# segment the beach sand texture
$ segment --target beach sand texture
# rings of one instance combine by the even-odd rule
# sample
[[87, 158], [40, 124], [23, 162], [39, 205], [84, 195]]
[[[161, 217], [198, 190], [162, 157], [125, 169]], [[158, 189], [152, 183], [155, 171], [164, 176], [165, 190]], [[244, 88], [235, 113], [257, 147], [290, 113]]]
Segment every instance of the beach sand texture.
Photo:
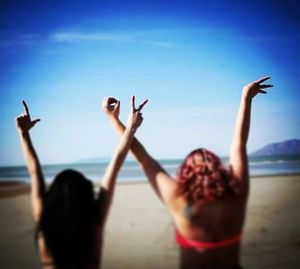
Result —
[[[175, 244], [173, 235], [174, 231], [171, 219], [166, 209], [153, 192], [149, 184], [145, 183], [135, 183], [131, 184], [119, 184], [117, 187], [111, 212], [106, 226], [102, 268], [107, 269], [135, 268], [144, 269], [171, 269], [178, 268], [178, 250]], [[264, 177], [252, 178], [249, 204], [242, 246], [242, 264], [247, 269], [282, 269], [296, 269], [300, 267], [300, 175], [292, 176]], [[28, 190], [21, 185], [1, 186], [0, 195], [0, 258], [1, 268], [19, 268], [26, 269], [41, 268], [36, 249], [33, 242], [33, 226], [30, 201]]]

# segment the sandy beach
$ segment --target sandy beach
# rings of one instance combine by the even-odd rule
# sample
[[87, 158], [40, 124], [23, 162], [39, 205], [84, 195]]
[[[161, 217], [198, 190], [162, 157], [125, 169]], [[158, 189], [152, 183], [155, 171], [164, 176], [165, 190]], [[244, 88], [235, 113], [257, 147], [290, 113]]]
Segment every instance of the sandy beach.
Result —
[[[157, 198], [148, 183], [134, 183], [130, 184], [118, 184], [112, 209], [106, 227], [102, 269], [136, 268], [143, 269], [173, 269], [178, 267], [178, 250], [173, 238], [173, 227], [171, 219], [167, 211]], [[261, 177], [252, 178], [250, 197], [242, 247], [242, 264], [247, 269], [261, 269], [276, 268], [293, 269], [300, 268], [300, 174], [291, 176]], [[29, 193], [29, 187], [20, 183], [0, 185], [0, 254], [1, 268], [21, 268], [26, 269], [41, 268], [36, 249], [33, 242], [33, 226]]]

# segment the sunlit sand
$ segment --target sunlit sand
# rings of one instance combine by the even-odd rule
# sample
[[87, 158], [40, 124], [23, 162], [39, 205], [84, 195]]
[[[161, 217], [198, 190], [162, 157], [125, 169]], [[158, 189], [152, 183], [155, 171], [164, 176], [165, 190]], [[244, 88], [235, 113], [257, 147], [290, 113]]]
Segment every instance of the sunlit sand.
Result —
[[[173, 235], [174, 231], [171, 219], [167, 211], [147, 183], [117, 184], [113, 206], [106, 226], [102, 269], [124, 269], [128, 268], [137, 269], [172, 269], [177, 268], [178, 260], [178, 252]], [[289, 269], [300, 268], [300, 231], [299, 227], [300, 219], [300, 175], [292, 176], [264, 177], [251, 178], [251, 186], [250, 197], [242, 247], [242, 263], [245, 268], [250, 269], [268, 268], [277, 269], [282, 268]], [[1, 268], [21, 268], [25, 269], [40, 268], [39, 258], [33, 240], [33, 227], [28, 187], [18, 184], [1, 186], [0, 191], [0, 217], [0, 252]]]

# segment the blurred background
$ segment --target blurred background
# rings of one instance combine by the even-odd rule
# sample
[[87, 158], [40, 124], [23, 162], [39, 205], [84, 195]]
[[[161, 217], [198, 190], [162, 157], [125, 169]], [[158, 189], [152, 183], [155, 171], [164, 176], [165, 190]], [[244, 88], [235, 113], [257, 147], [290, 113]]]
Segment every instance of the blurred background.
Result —
[[[68, 1], [56, 0], [1, 0], [0, 5], [0, 188], [0, 261], [5, 268], [39, 268], [38, 255], [33, 243], [33, 230], [29, 194], [28, 177], [16, 131], [14, 118], [23, 111], [21, 100], [27, 100], [33, 118], [42, 119], [31, 132], [33, 141], [43, 165], [43, 171], [48, 182], [61, 170], [67, 168], [78, 169], [95, 182], [100, 179], [120, 138], [101, 110], [102, 99], [106, 96], [114, 96], [121, 101], [121, 119], [126, 121], [129, 110], [130, 96], [134, 94], [138, 101], [150, 99], [143, 112], [144, 122], [136, 134], [148, 150], [174, 176], [181, 161], [189, 152], [198, 147], [205, 147], [215, 152], [227, 163], [236, 115], [243, 85], [266, 75], [273, 77], [269, 80], [274, 86], [266, 95], [258, 95], [253, 102], [251, 125], [248, 147], [252, 185], [242, 251], [242, 263], [248, 268], [284, 268], [293, 269], [300, 268], [299, 200], [300, 182], [300, 73], [300, 2], [295, 0], [278, 1], [266, 0], [223, 1], [219, 0], [132, 0], [72, 0]], [[147, 184], [118, 184], [114, 204], [107, 228], [103, 268], [165, 268], [177, 268], [178, 250], [173, 240], [173, 226], [170, 218]], [[144, 174], [129, 155], [118, 178], [119, 182], [145, 181]]]
[[161, 159], [181, 159], [195, 147], [207, 147], [222, 156], [227, 156], [232, 136], [235, 118], [243, 85], [264, 75], [271, 75], [274, 86], [267, 95], [258, 96], [254, 101], [251, 131], [248, 147], [250, 153], [270, 143], [300, 138], [300, 104], [299, 78], [300, 4], [296, 1], [191, 1], [166, 0], [158, 1], [82, 1], [0, 1], [0, 97], [1, 103], [0, 166], [24, 164], [15, 129], [14, 118], [22, 112], [21, 100], [27, 100], [33, 117], [43, 119], [31, 133], [43, 164], [57, 164], [89, 160], [95, 158], [108, 159], [116, 145], [118, 137], [101, 111], [101, 101], [106, 96], [115, 96], [122, 101], [121, 117], [126, 121], [129, 108], [130, 96], [135, 94], [138, 102], [147, 97], [149, 101], [144, 111], [144, 122], [137, 135], [154, 156]]

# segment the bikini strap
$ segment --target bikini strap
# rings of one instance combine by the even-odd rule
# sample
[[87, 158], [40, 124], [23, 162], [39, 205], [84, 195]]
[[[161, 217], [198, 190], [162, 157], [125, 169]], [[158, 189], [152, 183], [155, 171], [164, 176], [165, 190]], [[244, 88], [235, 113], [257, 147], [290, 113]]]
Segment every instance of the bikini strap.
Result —
[[208, 249], [212, 249], [224, 247], [232, 245], [237, 243], [241, 240], [242, 236], [242, 233], [239, 234], [231, 238], [215, 242], [208, 242], [196, 240], [194, 240], [187, 238], [180, 234], [178, 230], [176, 230], [175, 233], [175, 238], [177, 243], [180, 247], [187, 248], [191, 248]]

